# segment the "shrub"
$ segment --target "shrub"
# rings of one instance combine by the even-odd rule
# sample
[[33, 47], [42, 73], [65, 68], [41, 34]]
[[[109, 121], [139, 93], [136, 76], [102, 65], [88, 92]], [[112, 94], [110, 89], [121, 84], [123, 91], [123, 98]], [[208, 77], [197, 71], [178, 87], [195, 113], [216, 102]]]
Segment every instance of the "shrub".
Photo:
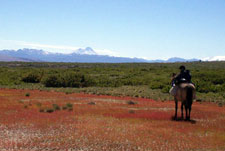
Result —
[[67, 109], [67, 106], [63, 106], [62, 109], [65, 110]]
[[95, 105], [97, 103], [93, 102], [90, 102], [87, 104], [91, 105]]
[[54, 110], [60, 110], [60, 109], [59, 105], [55, 104], [52, 104]]
[[47, 77], [44, 81], [44, 85], [47, 87], [60, 87], [61, 85], [61, 84], [60, 80], [59, 75], [51, 75]]
[[46, 110], [47, 113], [51, 113], [54, 112], [54, 109], [49, 108], [47, 109]]
[[66, 91], [65, 94], [72, 94], [73, 92]]
[[47, 76], [43, 82], [46, 87], [75, 87], [77, 88], [82, 87], [86, 87], [94, 85], [95, 82], [89, 77], [79, 74], [71, 72], [67, 72], [69, 73], [64, 73], [52, 75]]
[[41, 76], [37, 73], [29, 73], [29, 74], [23, 77], [22, 80], [23, 82], [30, 83], [39, 83], [41, 80]]
[[69, 109], [68, 110], [68, 111], [72, 111], [73, 109], [73, 104], [69, 103], [67, 103], [64, 107], [63, 105], [63, 110]]
[[30, 96], [30, 93], [26, 93], [25, 96], [28, 97]]
[[219, 102], [218, 105], [219, 107], [223, 107], [224, 104], [221, 102]]
[[73, 111], [73, 108], [69, 108], [68, 111]]
[[130, 101], [127, 102], [128, 105], [135, 105], [136, 103], [130, 100]]
[[67, 108], [73, 108], [73, 104], [69, 103], [66, 104]]

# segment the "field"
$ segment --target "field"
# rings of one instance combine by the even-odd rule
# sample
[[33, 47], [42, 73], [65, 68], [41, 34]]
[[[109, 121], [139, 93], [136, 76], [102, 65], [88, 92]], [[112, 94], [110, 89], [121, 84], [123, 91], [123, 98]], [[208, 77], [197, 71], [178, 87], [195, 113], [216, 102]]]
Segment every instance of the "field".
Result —
[[[203, 151], [225, 150], [225, 62], [203, 62], [181, 63], [138, 63], [118, 64], [54, 63], [42, 63], [0, 62], [0, 150], [4, 151], [13, 150], [25, 151], [36, 150], [98, 150], [150, 150], [148, 151], [160, 150], [164, 151], [169, 150], [205, 150]], [[175, 105], [173, 99], [168, 92], [170, 88], [171, 74], [179, 72], [178, 67], [183, 64], [191, 71], [192, 79], [196, 86], [197, 94], [197, 100], [193, 103], [191, 117], [190, 121], [179, 120], [174, 122], [173, 118]], [[178, 115], [180, 118], [180, 105], [179, 103]]]
[[175, 121], [171, 119], [174, 114], [174, 101], [155, 101], [150, 99], [140, 98], [122, 97], [99, 95], [94, 95], [79, 93], [68, 94], [61, 92], [33, 90], [0, 89], [0, 150], [19, 150], [23, 151], [34, 150], [164, 150], [225, 150], [225, 112], [224, 107], [220, 107], [214, 103], [206, 102], [195, 102], [193, 105], [193, 111], [191, 117], [191, 121]]

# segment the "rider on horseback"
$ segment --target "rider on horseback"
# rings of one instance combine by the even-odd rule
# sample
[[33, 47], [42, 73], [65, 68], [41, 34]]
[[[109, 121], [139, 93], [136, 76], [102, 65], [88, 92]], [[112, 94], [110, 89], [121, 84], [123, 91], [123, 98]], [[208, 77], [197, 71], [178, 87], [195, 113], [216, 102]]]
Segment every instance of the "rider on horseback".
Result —
[[170, 89], [170, 93], [174, 96], [175, 96], [177, 89], [178, 85], [182, 83], [191, 83], [191, 78], [190, 71], [188, 70], [184, 70], [186, 69], [185, 66], [183, 66], [183, 65], [179, 67], [180, 71], [180, 75], [179, 73], [177, 76], [174, 74], [173, 73], [172, 82], [172, 88]]
[[185, 66], [184, 67], [183, 65], [179, 67], [180, 71], [180, 74], [175, 77], [174, 79], [174, 83], [177, 85], [181, 83], [191, 83], [191, 79], [190, 70], [184, 70], [186, 69]]

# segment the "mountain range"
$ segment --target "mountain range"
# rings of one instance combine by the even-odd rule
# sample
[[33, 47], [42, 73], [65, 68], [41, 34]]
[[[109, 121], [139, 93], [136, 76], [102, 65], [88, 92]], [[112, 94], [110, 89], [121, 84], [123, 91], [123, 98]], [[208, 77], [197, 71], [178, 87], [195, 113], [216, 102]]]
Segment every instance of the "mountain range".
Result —
[[[92, 48], [88, 47], [86, 48], [80, 48], [75, 51], [74, 52], [69, 54], [57, 53], [53, 53], [42, 50], [23, 48], [25, 49], [11, 50], [0, 50], [0, 61], [13, 61], [34, 62], [72, 62], [93, 63], [97, 62], [102, 63], [120, 63], [141, 62], [189, 62], [198, 61], [201, 59], [185, 59], [176, 57], [172, 58], [170, 58], [167, 60], [150, 60], [139, 58], [119, 57], [110, 56], [106, 55], [100, 55], [95, 52]], [[203, 60], [206, 61], [208, 60]], [[215, 60], [210, 60], [213, 61]]]

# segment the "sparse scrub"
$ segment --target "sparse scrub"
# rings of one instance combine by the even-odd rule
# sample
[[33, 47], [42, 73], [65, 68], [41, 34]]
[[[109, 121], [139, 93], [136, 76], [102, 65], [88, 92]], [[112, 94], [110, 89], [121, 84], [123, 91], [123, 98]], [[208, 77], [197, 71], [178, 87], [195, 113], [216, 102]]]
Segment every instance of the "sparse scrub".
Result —
[[171, 86], [170, 87], [171, 78], [170, 76], [172, 72], [179, 73], [178, 67], [182, 64], [185, 65], [187, 69], [190, 69], [192, 76], [192, 80], [195, 84], [199, 99], [206, 101], [211, 101], [218, 100], [221, 102], [225, 102], [225, 69], [224, 71], [225, 62], [208, 62], [174, 63], [133, 63], [111, 64], [100, 64], [91, 63], [93, 64], [78, 63], [9, 63], [0, 62], [0, 87], [3, 88], [30, 89], [36, 89], [49, 91], [53, 90], [65, 92], [67, 94], [74, 92], [84, 92], [88, 94], [122, 96], [141, 97], [154, 99], [158, 100], [158, 97], [165, 99], [170, 99], [168, 92]]

